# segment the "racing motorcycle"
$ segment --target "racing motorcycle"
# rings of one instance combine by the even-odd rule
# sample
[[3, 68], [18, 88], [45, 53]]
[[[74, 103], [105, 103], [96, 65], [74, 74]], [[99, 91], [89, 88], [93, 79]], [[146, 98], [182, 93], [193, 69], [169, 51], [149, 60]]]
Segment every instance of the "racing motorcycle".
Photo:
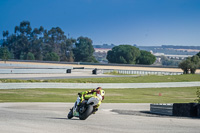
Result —
[[68, 119], [70, 119], [74, 117], [78, 117], [81, 120], [86, 120], [92, 113], [97, 111], [98, 110], [94, 107], [99, 103], [99, 98], [95, 97], [92, 97], [87, 100], [88, 99], [84, 99], [82, 102], [81, 101], [79, 105], [76, 104], [79, 103], [80, 99], [80, 95], [79, 97], [78, 95], [77, 100], [72, 108], [71, 108], [69, 113], [68, 114]]

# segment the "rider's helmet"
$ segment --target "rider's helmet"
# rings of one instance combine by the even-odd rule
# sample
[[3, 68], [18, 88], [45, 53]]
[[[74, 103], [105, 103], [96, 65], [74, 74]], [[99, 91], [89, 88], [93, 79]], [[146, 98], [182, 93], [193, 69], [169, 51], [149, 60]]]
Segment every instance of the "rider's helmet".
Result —
[[96, 90], [98, 90], [100, 93], [102, 101], [103, 100], [104, 100], [105, 91], [104, 90], [103, 91], [101, 87], [97, 87]]
[[105, 91], [104, 90], [100, 90], [101, 97], [102, 96], [106, 95], [105, 94]]
[[100, 90], [100, 93], [102, 97], [102, 100], [104, 100], [105, 91], [104, 90]]
[[100, 91], [100, 95], [103, 96], [105, 95], [105, 91], [104, 90], [103, 91], [101, 87], [97, 87], [96, 90]]
[[97, 87], [96, 90], [102, 90], [102, 88], [101, 87]]

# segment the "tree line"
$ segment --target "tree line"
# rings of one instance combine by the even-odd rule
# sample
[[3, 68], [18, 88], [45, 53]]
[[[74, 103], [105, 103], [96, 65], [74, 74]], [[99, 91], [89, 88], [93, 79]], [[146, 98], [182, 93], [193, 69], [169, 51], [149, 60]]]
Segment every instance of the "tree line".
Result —
[[90, 62], [97, 62], [93, 55], [94, 50], [91, 39], [86, 37], [79, 37], [76, 39], [67, 37], [64, 33], [61, 28], [57, 27], [54, 27], [49, 30], [45, 29], [42, 25], [41, 27], [32, 29], [29, 21], [22, 21], [19, 26], [15, 26], [14, 30], [14, 34], [10, 35], [8, 31], [3, 31], [3, 44], [0, 48], [0, 58], [4, 59], [5, 60], [9, 58], [13, 59], [24, 60], [33, 60], [56, 61], [64, 61], [71, 62], [75, 61]]
[[[93, 55], [94, 49], [92, 43], [93, 43], [91, 39], [87, 37], [79, 37], [76, 39], [67, 37], [62, 29], [58, 27], [54, 27], [49, 30], [45, 29], [42, 25], [38, 28], [32, 28], [29, 21], [22, 21], [19, 25], [14, 27], [14, 33], [10, 35], [8, 31], [3, 31], [3, 44], [0, 50], [0, 58], [6, 60], [10, 58], [20, 60], [38, 60], [51, 61], [82, 62], [92, 62], [96, 63], [98, 62]], [[120, 46], [115, 46], [112, 50], [108, 52], [107, 58], [110, 63], [136, 64], [153, 64], [156, 58], [149, 52], [145, 51], [141, 51], [137, 48], [129, 45], [118, 45]]]

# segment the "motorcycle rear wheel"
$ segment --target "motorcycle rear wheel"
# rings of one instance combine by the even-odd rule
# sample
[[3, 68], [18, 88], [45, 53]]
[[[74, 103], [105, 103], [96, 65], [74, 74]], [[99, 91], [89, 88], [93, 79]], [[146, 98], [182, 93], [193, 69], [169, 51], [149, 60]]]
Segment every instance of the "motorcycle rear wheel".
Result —
[[79, 114], [79, 119], [82, 120], [86, 120], [89, 116], [90, 115], [92, 114], [93, 110], [93, 106], [92, 105], [88, 105], [88, 106], [84, 113]]

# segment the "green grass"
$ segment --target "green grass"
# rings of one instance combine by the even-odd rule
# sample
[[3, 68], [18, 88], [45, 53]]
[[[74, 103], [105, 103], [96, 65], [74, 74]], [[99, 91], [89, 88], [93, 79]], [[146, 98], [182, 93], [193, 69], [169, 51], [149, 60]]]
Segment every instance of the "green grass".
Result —
[[[124, 89], [105, 89], [106, 93], [104, 103], [184, 103], [193, 102], [197, 98], [196, 93], [198, 87], [185, 87], [183, 88], [156, 88]], [[75, 102], [77, 97], [77, 93], [83, 91], [82, 89], [15, 89], [11, 90], [0, 90], [0, 102]], [[161, 96], [158, 96], [160, 92]]]
[[155, 75], [150, 75], [134, 77], [116, 77], [98, 78], [89, 78], [71, 79], [62, 79], [44, 80], [26, 80], [8, 79], [0, 79], [0, 84], [1, 82], [4, 83], [21, 82], [54, 82], [71, 83], [145, 83], [162, 82], [185, 82], [196, 81], [200, 81], [200, 74], [188, 74], [186, 75], [159, 75], [161, 76]]

